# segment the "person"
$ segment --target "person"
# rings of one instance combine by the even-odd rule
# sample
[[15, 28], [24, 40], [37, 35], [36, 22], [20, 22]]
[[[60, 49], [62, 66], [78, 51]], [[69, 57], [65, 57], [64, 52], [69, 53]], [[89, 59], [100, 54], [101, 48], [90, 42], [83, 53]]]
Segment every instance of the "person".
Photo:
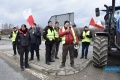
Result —
[[78, 38], [77, 38], [75, 33], [73, 29], [73, 28], [70, 27], [70, 22], [69, 21], [65, 21], [64, 23], [64, 27], [60, 29], [59, 34], [59, 35], [61, 38], [61, 39], [63, 46], [62, 59], [62, 63], [60, 67], [60, 68], [65, 67], [66, 57], [68, 53], [69, 50], [70, 60], [71, 67], [74, 67], [74, 44], [78, 44]]
[[29, 31], [31, 40], [30, 44], [31, 42], [30, 46], [30, 50], [31, 54], [30, 60], [34, 60], [34, 50], [36, 52], [37, 60], [40, 61], [39, 48], [39, 47], [41, 43], [41, 35], [40, 28], [38, 27], [36, 27], [36, 23], [33, 23], [33, 24], [30, 30]]
[[24, 65], [23, 61], [24, 55], [25, 53], [25, 68], [29, 68], [28, 59], [29, 48], [30, 40], [30, 36], [27, 28], [25, 24], [24, 23], [21, 27], [21, 29], [19, 29], [16, 37], [16, 42], [17, 42], [21, 43], [19, 45], [19, 49], [20, 53], [19, 51], [20, 55], [20, 66], [22, 71], [24, 71]]
[[82, 40], [82, 52], [81, 59], [85, 57], [85, 59], [87, 59], [88, 51], [91, 40], [92, 36], [92, 33], [86, 25], [84, 28], [84, 32], [83, 30], [80, 37]]
[[59, 59], [58, 54], [60, 42], [61, 40], [58, 33], [59, 33], [59, 28], [60, 30], [59, 26], [59, 22], [55, 22], [54, 32], [55, 34], [55, 44], [54, 42], [52, 49], [51, 58], [54, 62], [54, 58], [57, 59]]
[[47, 28], [45, 28], [43, 33], [43, 37], [46, 41], [45, 40], [46, 52], [45, 56], [46, 62], [47, 63], [45, 64], [50, 65], [50, 62], [54, 62], [51, 58], [51, 53], [54, 42], [54, 37], [55, 39], [54, 35], [55, 36], [53, 27], [52, 26], [52, 21], [48, 21], [48, 26], [45, 27]]
[[13, 27], [13, 31], [11, 32], [10, 37], [12, 41], [13, 50], [14, 52], [13, 56], [15, 56], [17, 54], [16, 47], [18, 51], [18, 47], [16, 41], [15, 42], [16, 36], [18, 32], [16, 27]]
[[[73, 28], [75, 32], [77, 37], [78, 37], [79, 42], [80, 40], [80, 33], [79, 29], [76, 28], [76, 24], [73, 24], [72, 27]], [[77, 58], [78, 56], [78, 55], [79, 43], [78, 45], [74, 44], [74, 58]]]

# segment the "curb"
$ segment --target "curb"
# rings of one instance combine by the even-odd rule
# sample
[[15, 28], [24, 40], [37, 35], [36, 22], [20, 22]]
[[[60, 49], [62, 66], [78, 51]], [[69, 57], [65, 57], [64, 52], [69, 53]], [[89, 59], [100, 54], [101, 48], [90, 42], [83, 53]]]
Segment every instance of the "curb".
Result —
[[37, 65], [31, 64], [33, 63], [29, 64], [32, 68], [33, 68], [37, 70], [51, 75], [62, 76], [70, 75], [75, 74], [82, 71], [83, 70], [91, 63], [92, 59], [91, 57], [90, 59], [89, 59], [75, 68], [71, 69], [67, 69], [63, 68], [54, 70], [56, 69], [52, 70], [54, 69], [47, 69], [43, 67]]
[[[49, 75], [61, 76], [65, 76], [75, 74], [82, 71], [83, 70], [91, 63], [92, 59], [91, 57], [90, 59], [88, 59], [81, 64], [78, 65], [74, 68], [69, 69], [63, 68], [55, 69], [51, 69], [45, 68], [41, 66], [36, 65], [32, 63], [29, 63], [29, 64], [31, 67], [32, 68], [43, 73], [47, 73]], [[0, 52], [3, 53], [9, 57], [12, 58], [12, 56], [14, 60], [15, 58], [19, 63], [18, 56], [14, 57], [10, 54], [8, 54], [5, 52]]]
[[75, 68], [71, 69], [66, 69], [64, 68], [56, 70], [48, 69], [45, 68], [37, 65], [35, 65], [31, 63], [29, 65], [33, 68], [37, 70], [42, 72], [43, 74], [43, 72], [48, 74], [49, 75], [63, 76], [65, 76], [75, 74], [82, 71], [83, 70], [92, 62], [92, 58], [89, 59], [81, 64]]

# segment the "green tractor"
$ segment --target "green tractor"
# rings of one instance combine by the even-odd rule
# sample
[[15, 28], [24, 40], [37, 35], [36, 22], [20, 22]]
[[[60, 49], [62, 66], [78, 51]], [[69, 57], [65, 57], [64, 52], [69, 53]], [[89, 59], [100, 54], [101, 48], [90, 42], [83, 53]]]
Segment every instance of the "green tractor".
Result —
[[112, 6], [110, 6], [104, 5], [106, 9], [104, 10], [99, 10], [99, 8], [97, 8], [95, 9], [97, 18], [99, 15], [100, 17], [100, 11], [102, 11], [106, 12], [106, 15], [104, 16], [105, 24], [106, 28], [105, 28], [104, 32], [96, 32], [96, 35], [94, 39], [93, 54], [93, 65], [96, 67], [102, 67], [107, 66], [108, 59], [108, 55], [111, 54], [115, 54], [120, 55], [120, 6], [116, 6], [115, 8], [115, 0], [112, 0]]

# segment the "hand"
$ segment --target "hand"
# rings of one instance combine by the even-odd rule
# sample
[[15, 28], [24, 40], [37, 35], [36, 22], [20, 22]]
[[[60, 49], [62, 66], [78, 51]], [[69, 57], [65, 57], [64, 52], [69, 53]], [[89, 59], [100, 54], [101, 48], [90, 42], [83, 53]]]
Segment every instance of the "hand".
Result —
[[77, 45], [80, 43], [78, 42], [74, 43]]
[[84, 39], [86, 36], [83, 36]]
[[31, 33], [34, 34], [34, 32]]
[[26, 34], [23, 35], [26, 36]]
[[69, 33], [70, 31], [71, 30], [67, 29], [66, 32]]

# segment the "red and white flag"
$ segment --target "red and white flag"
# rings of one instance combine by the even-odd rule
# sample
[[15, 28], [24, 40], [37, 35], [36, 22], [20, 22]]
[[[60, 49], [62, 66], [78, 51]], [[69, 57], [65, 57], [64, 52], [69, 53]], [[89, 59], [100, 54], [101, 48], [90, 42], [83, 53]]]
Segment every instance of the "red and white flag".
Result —
[[26, 9], [23, 11], [23, 15], [25, 19], [29, 24], [31, 27], [33, 25], [34, 21], [31, 10], [31, 7], [30, 9]]
[[104, 29], [104, 27], [99, 20], [96, 24], [93, 18], [91, 18], [91, 20], [89, 24], [89, 25], [102, 29]]

